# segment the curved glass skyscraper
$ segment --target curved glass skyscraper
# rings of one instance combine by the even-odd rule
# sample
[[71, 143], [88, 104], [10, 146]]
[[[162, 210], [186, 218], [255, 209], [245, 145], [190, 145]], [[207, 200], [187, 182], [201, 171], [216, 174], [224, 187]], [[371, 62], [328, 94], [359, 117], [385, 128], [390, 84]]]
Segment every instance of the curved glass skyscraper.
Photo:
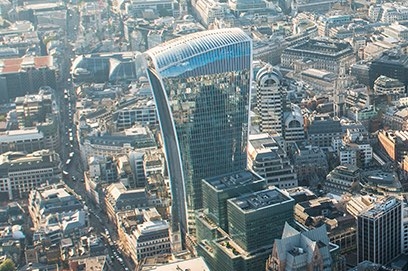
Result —
[[156, 103], [163, 138], [172, 194], [172, 222], [174, 230], [179, 228], [183, 235], [187, 230], [187, 211], [202, 208], [202, 190], [201, 185], [202, 179], [246, 168], [246, 152], [248, 129], [248, 117], [251, 76], [252, 44], [251, 40], [242, 30], [234, 28], [199, 32], [175, 39], [149, 50], [145, 54], [147, 61], [147, 72], [152, 88]]

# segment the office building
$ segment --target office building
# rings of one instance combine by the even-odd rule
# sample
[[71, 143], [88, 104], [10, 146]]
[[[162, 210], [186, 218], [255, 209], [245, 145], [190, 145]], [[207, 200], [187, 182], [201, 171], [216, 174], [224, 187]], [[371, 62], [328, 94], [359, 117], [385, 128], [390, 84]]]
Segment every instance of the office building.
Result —
[[284, 101], [286, 90], [281, 85], [282, 74], [271, 66], [272, 65], [267, 64], [259, 70], [256, 76], [257, 92], [256, 91], [257, 96], [256, 109], [260, 117], [260, 132], [267, 133], [276, 132], [282, 135], [283, 121], [283, 110], [285, 105]]
[[[265, 270], [265, 263], [272, 249], [274, 239], [281, 237], [285, 222], [293, 222], [293, 212], [294, 200], [289, 196], [274, 187], [269, 189], [255, 191], [228, 199], [225, 203], [227, 207], [228, 233], [226, 232], [208, 216], [203, 211], [198, 211], [196, 216], [198, 244], [197, 249], [198, 254], [204, 258], [211, 270], [235, 271], [238, 270], [242, 271]], [[245, 186], [241, 185], [236, 191], [232, 185], [226, 192], [231, 191], [238, 192], [238, 189], [249, 187], [249, 183]]]
[[240, 170], [246, 168], [246, 152], [248, 128], [248, 112], [252, 71], [252, 41], [241, 29], [222, 29], [200, 32], [184, 36], [165, 43], [146, 52], [147, 72], [155, 99], [162, 133], [172, 192], [172, 226], [175, 231], [180, 225], [182, 234], [187, 231], [187, 209], [192, 210], [202, 208], [202, 179]]
[[264, 178], [269, 185], [273, 185], [283, 189], [299, 186], [296, 172], [295, 174], [294, 168], [291, 164], [285, 150], [278, 144], [274, 138], [267, 134], [259, 134], [257, 135], [250, 135], [248, 143], [248, 168], [252, 170]]
[[26, 56], [21, 58], [5, 59], [0, 60], [0, 101], [5, 102], [9, 102], [9, 100], [17, 97], [26, 95], [28, 93], [34, 93], [43, 86], [48, 86], [54, 89], [56, 88], [56, 72], [52, 56]]
[[197, 271], [210, 271], [210, 270], [205, 262], [201, 257], [182, 260], [177, 260], [174, 262], [160, 261], [163, 259], [158, 259], [158, 257], [152, 257], [150, 258], [146, 258], [138, 267], [137, 271], [178, 271], [182, 270]]
[[21, 130], [9, 130], [4, 132], [0, 132], [1, 141], [0, 144], [0, 153], [4, 153], [10, 151], [14, 151], [30, 153], [46, 148], [45, 143], [45, 138], [43, 133], [33, 126], [32, 128], [28, 128]]
[[293, 212], [294, 200], [288, 196], [284, 194], [277, 188], [273, 188], [264, 190], [230, 199], [227, 202], [228, 214], [229, 218], [228, 222], [229, 228], [229, 233], [232, 239], [241, 247], [247, 251], [255, 250], [261, 247], [271, 245], [275, 239], [279, 237], [285, 223], [292, 220], [293, 216]]
[[134, 262], [138, 263], [145, 258], [161, 254], [171, 254], [171, 245], [169, 233], [169, 225], [167, 221], [162, 219], [156, 208], [135, 208], [137, 209], [123, 211], [119, 211], [117, 215], [117, 222], [119, 237], [120, 241], [123, 243], [124, 249]]
[[408, 131], [397, 131], [387, 130], [389, 131], [380, 130], [378, 133], [378, 139], [380, 147], [384, 150], [393, 161], [402, 162], [404, 157], [408, 150]]
[[178, 17], [179, 10], [178, 9], [178, 5], [177, 1], [169, 0], [160, 1], [158, 0], [150, 0], [146, 1], [140, 0], [131, 0], [124, 4], [124, 15], [135, 18], [143, 18], [150, 19], [146, 17], [146, 13], [153, 12], [156, 16], [163, 17], [167, 16]]
[[117, 53], [107, 53], [87, 55], [80, 55], [73, 61], [71, 69], [71, 74], [74, 82], [79, 83], [104, 83], [108, 81], [112, 82], [125, 81], [130, 81], [136, 79], [143, 74], [143, 70], [141, 54], [138, 52], [119, 52]]
[[59, 183], [55, 184], [38, 186], [30, 192], [28, 199], [28, 210], [36, 230], [42, 227], [43, 223], [51, 222], [53, 217], [61, 213], [61, 224], [63, 221], [63, 214], [74, 213], [78, 211], [83, 211], [83, 205], [75, 196], [71, 190], [63, 183]]
[[35, 188], [49, 181], [55, 181], [61, 172], [61, 163], [59, 155], [53, 151], [46, 149], [27, 154], [22, 152], [7, 152], [0, 155], [0, 192], [8, 193], [9, 200], [24, 197]]
[[360, 178], [360, 171], [358, 167], [351, 165], [339, 165], [328, 174], [324, 183], [324, 189], [328, 192], [338, 195], [342, 195], [344, 193], [354, 193], [360, 190], [360, 184], [359, 186]]
[[393, 197], [385, 197], [382, 201], [376, 202], [369, 210], [361, 212], [357, 217], [357, 252], [358, 256], [357, 261], [360, 262], [367, 260], [380, 264], [387, 264], [401, 254], [401, 238], [402, 216], [402, 206], [401, 201]]
[[302, 60], [306, 58], [312, 61], [310, 68], [327, 70], [328, 72], [338, 73], [341, 66], [347, 69], [356, 62], [352, 46], [347, 42], [323, 39], [309, 39], [309, 40], [292, 45], [284, 50], [281, 57], [281, 62], [282, 68], [290, 69], [294, 70], [296, 61]]
[[47, 114], [52, 114], [56, 105], [52, 93], [49, 91], [40, 90], [38, 94], [33, 94], [15, 98], [17, 118], [20, 128], [26, 127], [30, 127], [34, 126], [38, 123], [45, 122]]
[[328, 119], [330, 120], [314, 120], [308, 128], [307, 133], [310, 144], [314, 146], [325, 147], [327, 148], [330, 147], [333, 138], [342, 136], [342, 129], [339, 121]]
[[408, 84], [408, 56], [400, 52], [393, 50], [385, 52], [371, 62], [369, 69], [369, 83], [371, 87], [373, 86], [375, 81], [378, 77], [382, 75], [391, 78], [396, 79], [403, 83], [407, 88]]
[[283, 119], [284, 126], [283, 127], [283, 135], [284, 139], [288, 142], [303, 142], [305, 139], [304, 121], [303, 116], [301, 110], [299, 106], [295, 104], [291, 104], [287, 111], [284, 112]]
[[238, 14], [242, 13], [243, 12], [257, 12], [264, 11], [266, 7], [266, 2], [262, 0], [229, 0], [228, 2], [230, 9]]
[[106, 188], [105, 203], [107, 216], [112, 222], [116, 222], [116, 216], [118, 212], [128, 209], [146, 207], [148, 206], [148, 201], [146, 193], [144, 189], [137, 189], [129, 190], [121, 183], [113, 183]]
[[110, 134], [105, 134], [101, 136], [95, 135], [89, 135], [81, 142], [80, 147], [82, 159], [85, 160], [92, 156], [106, 156], [127, 155], [132, 151], [138, 149], [156, 149], [156, 144], [153, 133], [146, 127], [136, 127], [120, 133]]
[[241, 195], [261, 190], [266, 188], [266, 181], [250, 171], [240, 171], [234, 173], [226, 174], [206, 179], [203, 180], [203, 208], [205, 214], [225, 231], [228, 232], [228, 225], [227, 202], [228, 199]]
[[120, 105], [118, 110], [117, 110], [112, 114], [112, 118], [115, 125], [116, 131], [121, 131], [125, 129], [130, 128], [137, 123], [143, 125], [152, 125], [157, 124], [156, 109], [155, 105], [153, 101], [149, 99], [144, 99], [142, 100], [138, 99], [134, 99], [122, 105]]
[[211, 24], [214, 23], [215, 19], [218, 19], [223, 18], [228, 14], [229, 10], [229, 8], [228, 3], [223, 2], [216, 0], [194, 0], [196, 1], [192, 1], [192, 11], [194, 12], [198, 19], [203, 25], [207, 27]]
[[291, 157], [294, 169], [298, 177], [298, 182], [302, 184], [308, 184], [312, 181], [320, 178], [321, 179], [325, 177], [329, 171], [329, 167], [327, 157], [325, 153], [321, 148], [317, 147], [308, 146], [296, 145], [296, 149], [293, 150]]

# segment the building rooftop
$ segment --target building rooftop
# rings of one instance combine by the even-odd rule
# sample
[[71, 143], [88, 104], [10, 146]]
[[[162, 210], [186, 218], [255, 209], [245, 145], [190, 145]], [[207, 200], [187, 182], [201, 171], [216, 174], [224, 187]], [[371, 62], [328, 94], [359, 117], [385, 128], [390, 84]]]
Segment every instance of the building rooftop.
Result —
[[151, 267], [144, 266], [142, 270], [145, 271], [198, 271], [208, 271], [210, 270], [204, 261], [203, 258], [199, 257], [197, 258], [189, 259], [166, 264], [162, 265], [151, 266]]
[[238, 207], [243, 211], [246, 212], [254, 211], [260, 209], [277, 205], [284, 203], [284, 202], [293, 201], [292, 198], [284, 194], [283, 194], [278, 188], [274, 187], [269, 189], [249, 194], [247, 194], [228, 200]]
[[389, 51], [385, 52], [371, 63], [375, 63], [380, 65], [383, 64], [397, 64], [405, 66], [408, 66], [408, 56], [394, 51]]
[[372, 208], [366, 211], [361, 214], [362, 217], [374, 219], [378, 218], [388, 211], [388, 210], [401, 203], [396, 198], [392, 197], [388, 197], [383, 200], [384, 201], [376, 202], [372, 207]]
[[212, 186], [215, 190], [220, 191], [234, 188], [234, 189], [240, 186], [244, 186], [244, 185], [258, 181], [263, 181], [263, 179], [257, 175], [250, 171], [239, 171], [234, 173], [230, 173], [207, 179], [203, 180], [205, 181]]
[[1, 59], [0, 62], [0, 72], [1, 74], [8, 73], [15, 73], [20, 71], [26, 68], [30, 68], [33, 67], [37, 69], [46, 67], [50, 68], [53, 67], [53, 57], [51, 56], [38, 56], [36, 57], [30, 56], [28, 57], [17, 58], [9, 59]]
[[203, 31], [191, 34], [166, 42], [151, 49], [146, 52], [153, 60], [158, 71], [164, 70], [170, 66], [178, 66], [183, 64], [187, 60], [201, 53], [205, 53], [209, 50], [213, 50], [237, 43], [242, 42], [251, 42], [251, 38], [242, 30], [238, 28], [230, 28], [226, 29], [222, 29]]
[[305, 42], [299, 43], [292, 46], [284, 50], [287, 51], [292, 51], [296, 52], [300, 51], [318, 54], [334, 57], [342, 56], [342, 55], [353, 52], [352, 46], [347, 42], [342, 42], [336, 41], [329, 39], [310, 39]]

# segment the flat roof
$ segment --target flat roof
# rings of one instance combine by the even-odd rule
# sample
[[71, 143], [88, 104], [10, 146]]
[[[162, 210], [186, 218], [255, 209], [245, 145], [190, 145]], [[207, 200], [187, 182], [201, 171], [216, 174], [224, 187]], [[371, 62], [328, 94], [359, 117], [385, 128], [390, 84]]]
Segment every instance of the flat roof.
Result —
[[206, 179], [203, 180], [205, 181], [215, 189], [220, 191], [225, 189], [234, 188], [258, 181], [263, 180], [262, 178], [256, 175], [250, 171], [245, 170], [217, 176], [212, 178]]
[[200, 257], [176, 262], [163, 265], [159, 266], [155, 266], [147, 269], [143, 268], [143, 270], [166, 271], [178, 271], [182, 270], [197, 271], [210, 271], [210, 270], [204, 261], [203, 258]]
[[249, 194], [244, 195], [228, 200], [233, 203], [245, 212], [256, 210], [263, 208], [277, 205], [287, 201], [294, 201], [292, 197], [287, 196], [281, 192], [278, 188], [275, 187]]
[[47, 67], [53, 67], [53, 57], [51, 56], [40, 56], [34, 57], [30, 56], [28, 57], [5, 59], [0, 60], [0, 73], [13, 73], [18, 72], [26, 67], [34, 67], [38, 69], [40, 68]]

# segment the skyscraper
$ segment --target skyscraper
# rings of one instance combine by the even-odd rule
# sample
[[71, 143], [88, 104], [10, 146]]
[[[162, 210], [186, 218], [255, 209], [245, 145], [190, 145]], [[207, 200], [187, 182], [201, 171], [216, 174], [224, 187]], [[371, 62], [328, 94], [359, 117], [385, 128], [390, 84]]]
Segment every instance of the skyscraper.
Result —
[[367, 260], [380, 264], [386, 264], [401, 254], [401, 229], [402, 225], [401, 221], [402, 217], [402, 206], [401, 201], [393, 197], [386, 197], [382, 202], [378, 202], [375, 204], [368, 210], [357, 216], [357, 245], [358, 263]]
[[172, 230], [177, 230], [178, 226], [183, 235], [187, 230], [187, 210], [191, 211], [202, 207], [202, 179], [239, 170], [246, 168], [246, 151], [248, 131], [248, 118], [251, 76], [252, 72], [252, 41], [241, 29], [234, 28], [200, 32], [181, 37], [170, 41], [149, 50], [145, 54], [147, 62], [147, 72], [151, 85], [156, 103], [164, 143], [166, 159], [170, 178], [172, 197]]
[[279, 71], [275, 69], [269, 64], [268, 64], [259, 70], [256, 76], [257, 90], [257, 108], [258, 112], [261, 117], [260, 128], [261, 132], [268, 133], [276, 132], [282, 135], [283, 133], [283, 122], [284, 98], [286, 90], [280, 84], [282, 76]]

